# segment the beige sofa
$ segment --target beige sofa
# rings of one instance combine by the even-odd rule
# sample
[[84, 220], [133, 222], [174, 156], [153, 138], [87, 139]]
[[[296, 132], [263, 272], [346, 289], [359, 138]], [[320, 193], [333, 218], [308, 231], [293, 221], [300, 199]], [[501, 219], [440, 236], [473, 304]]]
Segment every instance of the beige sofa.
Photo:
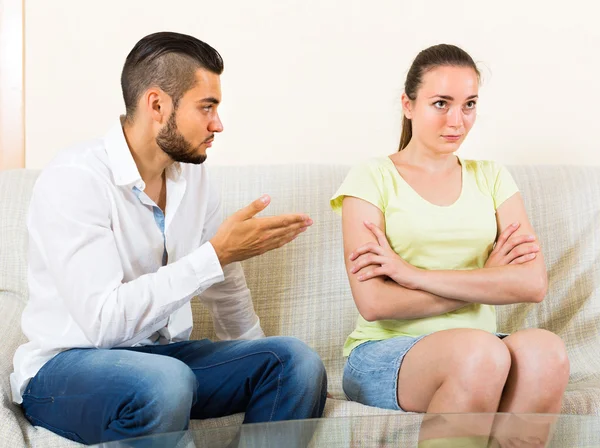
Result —
[[[317, 349], [328, 371], [330, 393], [336, 398], [328, 400], [324, 417], [384, 414], [388, 412], [345, 401], [341, 386], [343, 363], [341, 348], [345, 337], [352, 330], [357, 313], [350, 294], [343, 263], [340, 218], [330, 210], [328, 199], [340, 184], [348, 170], [347, 166], [304, 165], [236, 167], [211, 167], [212, 176], [221, 187], [226, 216], [265, 192], [273, 197], [268, 214], [296, 211], [308, 212], [314, 220], [312, 228], [290, 245], [244, 263], [247, 280], [266, 335], [294, 335]], [[566, 341], [571, 361], [571, 380], [563, 405], [563, 413], [600, 415], [600, 167], [509, 166], [523, 194], [533, 226], [539, 234], [549, 273], [549, 290], [546, 300], [540, 304], [528, 304], [500, 307], [498, 311], [499, 327], [504, 333], [530, 327], [545, 328], [557, 333]], [[27, 244], [25, 219], [29, 196], [38, 172], [29, 170], [0, 171], [0, 323], [0, 389], [2, 393], [0, 411], [0, 446], [14, 447], [25, 446], [53, 447], [75, 445], [27, 422], [18, 406], [11, 403], [9, 384], [13, 353], [25, 339], [20, 329], [20, 316], [27, 299]], [[193, 338], [214, 337], [210, 318], [202, 307], [194, 300], [195, 326]], [[192, 428], [214, 427], [241, 422], [241, 414], [218, 419], [192, 422]]]

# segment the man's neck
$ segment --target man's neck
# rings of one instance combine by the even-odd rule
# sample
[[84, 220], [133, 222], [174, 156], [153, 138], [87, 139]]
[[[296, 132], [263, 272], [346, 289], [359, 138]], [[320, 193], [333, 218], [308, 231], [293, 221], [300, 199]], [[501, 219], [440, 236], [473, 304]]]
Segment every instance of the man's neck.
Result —
[[164, 172], [173, 163], [172, 159], [159, 148], [156, 142], [150, 126], [140, 123], [131, 123], [122, 119], [123, 132], [130, 151], [143, 181], [147, 184], [154, 184], [158, 182], [162, 182]]

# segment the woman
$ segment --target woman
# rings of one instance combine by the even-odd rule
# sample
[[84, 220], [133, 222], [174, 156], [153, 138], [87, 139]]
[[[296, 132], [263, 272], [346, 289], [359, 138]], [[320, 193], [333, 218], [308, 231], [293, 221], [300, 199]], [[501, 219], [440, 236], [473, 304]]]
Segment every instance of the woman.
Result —
[[525, 329], [508, 336], [496, 333], [495, 306], [516, 303], [541, 303], [547, 291], [547, 277], [544, 261], [518, 189], [507, 170], [494, 162], [466, 160], [455, 155], [475, 122], [480, 73], [471, 57], [458, 47], [438, 44], [419, 53], [408, 72], [402, 102], [404, 118], [399, 151], [388, 157], [378, 157], [352, 169], [331, 201], [333, 209], [342, 213], [345, 260], [353, 297], [360, 314], [356, 328], [346, 341], [343, 353], [348, 356], [342, 387], [349, 399], [380, 408], [431, 413], [501, 412], [522, 413], [560, 413], [562, 398], [569, 376], [569, 364], [563, 342], [556, 335], [541, 329]]

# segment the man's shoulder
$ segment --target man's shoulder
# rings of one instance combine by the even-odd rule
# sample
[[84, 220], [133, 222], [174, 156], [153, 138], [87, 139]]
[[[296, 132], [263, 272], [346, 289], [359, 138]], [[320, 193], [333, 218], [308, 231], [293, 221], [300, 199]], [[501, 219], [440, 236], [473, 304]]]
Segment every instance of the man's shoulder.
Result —
[[52, 191], [56, 189], [61, 190], [68, 188], [84, 188], [95, 187], [106, 182], [112, 183], [112, 174], [108, 164], [108, 159], [102, 139], [94, 139], [67, 147], [59, 151], [55, 156], [42, 170], [36, 182], [36, 190], [40, 188], [48, 189]]
[[91, 168], [97, 165], [107, 165], [108, 159], [103, 139], [97, 138], [72, 145], [58, 151], [54, 158], [48, 163], [47, 168], [52, 168], [58, 166], [79, 166]]
[[56, 174], [62, 176], [67, 176], [71, 173], [86, 172], [93, 173], [100, 177], [110, 178], [111, 174], [108, 157], [106, 152], [104, 143], [102, 139], [95, 139], [83, 142], [61, 149], [50, 162], [42, 170], [41, 175], [49, 175]]

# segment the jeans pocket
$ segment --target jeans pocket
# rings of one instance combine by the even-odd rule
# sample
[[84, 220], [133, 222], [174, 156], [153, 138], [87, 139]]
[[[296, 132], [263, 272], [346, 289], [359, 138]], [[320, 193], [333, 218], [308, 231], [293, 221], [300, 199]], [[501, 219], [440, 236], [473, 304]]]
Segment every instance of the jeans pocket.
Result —
[[32, 425], [44, 428], [60, 436], [82, 444], [87, 444], [78, 434], [60, 429], [46, 423], [32, 416], [26, 412], [25, 415], [27, 419]]
[[[51, 405], [55, 401], [53, 396], [41, 397], [26, 393], [23, 396], [22, 409], [23, 407], [24, 414], [28, 421], [34, 426], [42, 427], [62, 437], [84, 444], [86, 443], [77, 433], [66, 431], [49, 424], [38, 418], [39, 416], [53, 412]], [[31, 414], [37, 414], [37, 417]]]

